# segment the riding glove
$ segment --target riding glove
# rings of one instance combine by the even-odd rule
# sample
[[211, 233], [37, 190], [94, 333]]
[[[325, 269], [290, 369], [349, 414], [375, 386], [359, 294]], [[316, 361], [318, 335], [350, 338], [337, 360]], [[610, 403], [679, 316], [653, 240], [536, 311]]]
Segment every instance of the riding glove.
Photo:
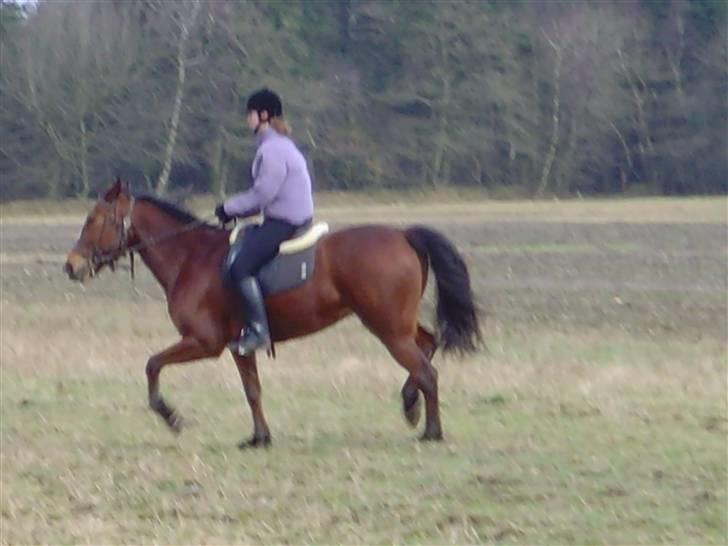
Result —
[[219, 204], [214, 211], [215, 216], [219, 219], [222, 224], [225, 224], [233, 220], [233, 217], [229, 216], [226, 212], [223, 204]]

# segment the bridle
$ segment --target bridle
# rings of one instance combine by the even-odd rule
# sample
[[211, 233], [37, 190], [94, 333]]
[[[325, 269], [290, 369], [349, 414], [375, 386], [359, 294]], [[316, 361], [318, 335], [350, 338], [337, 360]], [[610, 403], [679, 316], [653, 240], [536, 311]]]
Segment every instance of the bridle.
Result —
[[[216, 217], [213, 215], [188, 223], [181, 227], [143, 241], [139, 236], [139, 242], [133, 245], [128, 245], [130, 231], [133, 227], [132, 222], [132, 217], [136, 201], [134, 196], [129, 196], [130, 202], [128, 211], [118, 220], [118, 207], [116, 203], [101, 202], [108, 207], [113, 207], [113, 214], [109, 220], [108, 214], [104, 219], [104, 223], [96, 242], [93, 247], [88, 261], [92, 277], [101, 268], [108, 265], [113, 272], [117, 261], [123, 257], [129, 254], [131, 277], [134, 278], [134, 253], [153, 246], [161, 242], [175, 237], [204, 225], [208, 225], [209, 221]], [[99, 249], [106, 227], [110, 224], [119, 227], [119, 233], [116, 242], [111, 250], [103, 250]]]
[[[132, 279], [134, 276], [134, 267], [133, 248], [128, 246], [129, 232], [132, 226], [131, 219], [135, 203], [135, 198], [130, 195], [130, 203], [129, 210], [121, 217], [121, 221], [117, 220], [118, 212], [118, 207], [116, 202], [112, 203], [100, 202], [105, 206], [113, 209], [113, 215], [109, 219], [109, 215], [105, 215], [103, 225], [96, 242], [92, 249], [90, 258], [88, 259], [89, 267], [92, 276], [104, 266], [108, 266], [114, 272], [116, 263], [119, 259], [129, 254], [130, 258]], [[101, 250], [100, 245], [107, 227], [109, 224], [120, 227], [116, 243], [111, 250]]]

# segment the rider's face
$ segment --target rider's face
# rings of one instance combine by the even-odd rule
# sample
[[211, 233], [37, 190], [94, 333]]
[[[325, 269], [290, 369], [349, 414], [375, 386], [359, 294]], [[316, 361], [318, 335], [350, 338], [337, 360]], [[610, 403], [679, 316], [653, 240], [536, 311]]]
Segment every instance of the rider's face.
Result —
[[259, 129], [260, 124], [268, 122], [268, 115], [267, 111], [263, 111], [259, 114], [256, 110], [252, 110], [247, 113], [247, 123], [249, 128], [253, 131], [255, 131]]
[[259, 116], [257, 111], [252, 110], [247, 113], [247, 122], [248, 126], [252, 131], [256, 130], [259, 124]]

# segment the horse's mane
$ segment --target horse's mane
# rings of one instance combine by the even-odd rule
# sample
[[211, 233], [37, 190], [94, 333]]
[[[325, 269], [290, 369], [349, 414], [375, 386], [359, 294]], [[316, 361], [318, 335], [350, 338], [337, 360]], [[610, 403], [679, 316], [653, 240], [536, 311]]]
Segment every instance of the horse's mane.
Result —
[[203, 223], [211, 227], [217, 227], [203, 221], [190, 212], [179, 206], [170, 202], [151, 195], [144, 194], [134, 196], [137, 201], [150, 203], [169, 215], [183, 223], [188, 224], [197, 222], [198, 223]]

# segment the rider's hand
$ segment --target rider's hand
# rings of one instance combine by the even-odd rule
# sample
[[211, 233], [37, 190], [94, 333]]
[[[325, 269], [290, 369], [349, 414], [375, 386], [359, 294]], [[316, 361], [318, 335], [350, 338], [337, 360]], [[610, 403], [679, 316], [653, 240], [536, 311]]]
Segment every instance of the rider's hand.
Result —
[[227, 214], [224, 208], [223, 204], [220, 204], [215, 208], [214, 213], [223, 225], [229, 222], [234, 218]]

